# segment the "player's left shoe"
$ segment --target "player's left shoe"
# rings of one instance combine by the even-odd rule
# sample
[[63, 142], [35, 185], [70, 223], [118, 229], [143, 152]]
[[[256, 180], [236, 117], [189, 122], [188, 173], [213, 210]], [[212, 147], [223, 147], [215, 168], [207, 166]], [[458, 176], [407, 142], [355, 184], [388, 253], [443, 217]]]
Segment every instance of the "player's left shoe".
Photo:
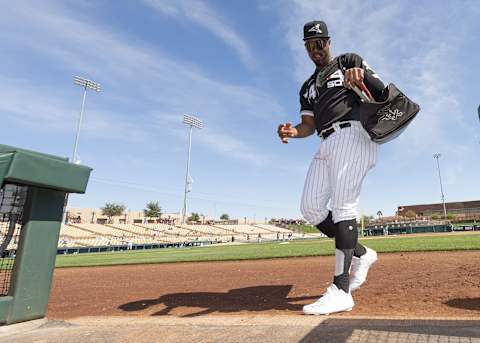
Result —
[[362, 256], [358, 258], [357, 257], [353, 257], [351, 265], [351, 272], [352, 276], [350, 282], [350, 292], [354, 291], [360, 288], [360, 287], [366, 280], [368, 272], [370, 268], [378, 259], [377, 254], [375, 251], [365, 246], [367, 252]]
[[336, 284], [332, 284], [327, 290], [323, 296], [315, 302], [311, 304], [303, 306], [303, 310], [304, 314], [311, 315], [327, 315], [331, 313], [341, 312], [346, 311], [351, 311], [354, 305], [353, 299], [350, 293], [347, 293], [342, 290], [337, 288]]

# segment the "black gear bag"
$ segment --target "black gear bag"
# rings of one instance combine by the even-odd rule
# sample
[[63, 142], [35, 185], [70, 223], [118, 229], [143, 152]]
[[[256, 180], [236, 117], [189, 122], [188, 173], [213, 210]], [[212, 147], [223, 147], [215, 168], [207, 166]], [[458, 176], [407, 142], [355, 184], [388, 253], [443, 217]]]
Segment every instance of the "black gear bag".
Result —
[[[384, 102], [378, 102], [365, 99], [363, 100], [359, 99], [359, 108], [360, 120], [364, 128], [368, 133], [373, 141], [380, 144], [388, 142], [399, 136], [417, 115], [420, 110], [420, 106], [411, 100], [406, 96], [392, 83], [387, 86], [388, 96]], [[340, 57], [337, 57], [327, 66], [322, 74], [323, 80], [331, 73], [336, 63], [344, 74], [346, 69], [344, 66]]]
[[388, 97], [386, 101], [380, 102], [366, 102], [362, 101], [359, 105], [360, 119], [363, 126], [374, 142], [381, 144], [385, 143], [399, 136], [411, 122], [420, 110], [420, 106], [407, 97], [391, 82], [387, 87], [388, 93]]

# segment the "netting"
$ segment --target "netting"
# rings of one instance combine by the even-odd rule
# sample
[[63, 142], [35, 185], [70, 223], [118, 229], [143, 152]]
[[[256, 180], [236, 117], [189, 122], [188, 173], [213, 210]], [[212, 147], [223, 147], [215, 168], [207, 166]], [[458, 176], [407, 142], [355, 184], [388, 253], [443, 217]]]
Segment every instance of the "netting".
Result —
[[0, 190], [0, 296], [8, 295], [10, 285], [12, 270], [14, 265], [16, 252], [22, 223], [22, 216], [27, 193], [27, 186], [21, 186], [13, 184], [5, 184]]

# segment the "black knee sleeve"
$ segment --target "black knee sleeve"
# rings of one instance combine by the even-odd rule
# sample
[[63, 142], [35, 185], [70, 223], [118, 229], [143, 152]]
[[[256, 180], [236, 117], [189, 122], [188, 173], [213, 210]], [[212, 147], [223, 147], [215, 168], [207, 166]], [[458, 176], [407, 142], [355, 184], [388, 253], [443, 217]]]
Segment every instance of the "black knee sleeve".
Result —
[[316, 225], [316, 228], [328, 237], [330, 238], [334, 238], [336, 229], [335, 225], [332, 218], [332, 213], [330, 210], [325, 220], [320, 223]]
[[358, 239], [358, 233], [356, 219], [351, 219], [353, 220], [348, 220], [339, 222], [335, 224], [336, 230], [335, 241], [335, 245], [337, 249], [354, 249], [357, 243]]

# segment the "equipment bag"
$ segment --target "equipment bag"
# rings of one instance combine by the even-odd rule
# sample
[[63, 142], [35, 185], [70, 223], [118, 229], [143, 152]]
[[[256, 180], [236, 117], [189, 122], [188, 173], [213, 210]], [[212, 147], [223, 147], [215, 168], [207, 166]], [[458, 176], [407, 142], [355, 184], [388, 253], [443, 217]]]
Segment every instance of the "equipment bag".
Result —
[[382, 102], [369, 102], [361, 101], [359, 107], [361, 123], [370, 136], [373, 141], [382, 144], [387, 142], [399, 136], [417, 115], [420, 110], [420, 106], [411, 100], [406, 96], [392, 83], [387, 86], [388, 92], [388, 97], [386, 101]]
[[[379, 144], [385, 143], [399, 136], [417, 115], [420, 110], [420, 106], [411, 100], [406, 96], [392, 83], [387, 86], [388, 96], [386, 100], [382, 102], [377, 102], [373, 99], [367, 99], [357, 91], [356, 92], [359, 97], [359, 104], [360, 120], [364, 128], [368, 133], [373, 141]], [[336, 63], [344, 75], [346, 69], [342, 63], [341, 58], [335, 58], [332, 64]], [[327, 68], [327, 73], [331, 72], [332, 68]]]

